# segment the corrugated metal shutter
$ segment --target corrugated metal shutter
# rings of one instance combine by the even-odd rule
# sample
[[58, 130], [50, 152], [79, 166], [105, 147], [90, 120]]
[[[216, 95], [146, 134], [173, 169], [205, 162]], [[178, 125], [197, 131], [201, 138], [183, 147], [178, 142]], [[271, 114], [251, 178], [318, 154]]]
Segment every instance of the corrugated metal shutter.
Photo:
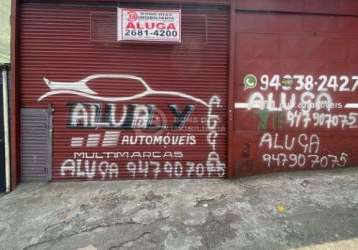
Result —
[[[303, 13], [255, 12], [238, 11], [236, 15], [235, 105], [234, 122], [235, 136], [232, 140], [236, 150], [232, 157], [236, 167], [236, 174], [242, 176], [283, 171], [318, 170], [358, 166], [358, 146], [355, 142], [358, 128], [357, 96], [358, 18], [351, 16], [329, 15], [319, 15]], [[316, 1], [317, 5], [324, 7], [326, 1]], [[290, 1], [294, 4], [299, 1]]]
[[47, 181], [50, 162], [50, 140], [49, 127], [50, 123], [48, 109], [39, 109], [23, 108], [21, 111], [21, 179], [23, 182], [36, 181]]
[[[225, 7], [182, 6], [182, 23], [183, 43], [179, 45], [157, 44], [132, 44], [116, 42], [116, 5], [103, 7], [96, 5], [86, 6], [32, 3], [28, 2], [21, 5], [20, 51], [21, 71], [20, 73], [22, 107], [46, 107], [50, 102], [54, 109], [53, 118], [54, 123], [53, 140], [53, 180], [82, 179], [173, 178], [217, 178], [226, 176], [227, 114], [228, 51], [229, 35], [229, 12]], [[121, 110], [127, 108], [128, 113], [137, 105], [155, 105], [155, 117], [171, 127], [175, 124], [173, 113], [178, 112], [184, 114], [189, 105], [195, 105], [194, 110], [182, 129], [164, 129], [157, 131], [142, 129], [71, 128], [71, 108], [78, 103], [84, 104], [87, 111], [94, 107], [87, 103], [95, 103], [99, 105], [97, 114], [107, 113], [108, 103], [72, 95], [52, 96], [41, 101], [37, 99], [49, 90], [43, 79], [45, 77], [51, 81], [68, 82], [78, 81], [94, 74], [128, 74], [143, 78], [148, 85], [155, 90], [181, 92], [211, 104], [212, 108], [186, 98], [162, 96], [151, 96], [123, 103], [116, 103], [116, 120], [126, 113]], [[130, 96], [144, 90], [143, 86], [132, 80], [102, 78], [91, 82], [91, 87], [102, 96]], [[123, 144], [123, 137], [157, 136], [169, 136], [173, 140], [178, 140], [182, 137], [185, 145], [159, 145], [135, 143], [136, 145]], [[105, 115], [100, 115], [102, 120], [107, 119]]]

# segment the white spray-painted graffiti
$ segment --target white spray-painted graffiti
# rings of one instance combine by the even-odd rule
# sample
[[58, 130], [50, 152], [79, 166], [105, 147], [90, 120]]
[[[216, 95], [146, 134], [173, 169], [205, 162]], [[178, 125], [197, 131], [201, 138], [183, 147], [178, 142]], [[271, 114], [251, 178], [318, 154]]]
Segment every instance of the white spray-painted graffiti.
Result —
[[275, 167], [303, 168], [308, 164], [312, 169], [319, 168], [333, 168], [346, 166], [348, 159], [348, 154], [343, 152], [339, 155], [323, 154], [320, 151], [320, 137], [316, 134], [310, 134], [302, 133], [297, 136], [281, 135], [278, 133], [273, 134], [269, 133], [264, 133], [260, 140], [259, 147], [268, 152], [262, 154], [262, 159], [268, 168]]
[[225, 163], [221, 162], [219, 154], [216, 151], [218, 132], [217, 133], [218, 122], [220, 122], [220, 118], [217, 114], [213, 114], [213, 109], [216, 108], [220, 108], [221, 101], [219, 97], [215, 96], [213, 96], [210, 100], [209, 105], [207, 123], [208, 132], [207, 137], [207, 141], [210, 146], [212, 151], [208, 154], [208, 158], [206, 164], [209, 170], [211, 171], [208, 171], [209, 175], [210, 176], [212, 172], [218, 172], [221, 178], [225, 173]]
[[210, 100], [206, 124], [208, 132], [207, 137], [207, 141], [211, 148], [207, 158], [206, 163], [198, 163], [191, 161], [177, 161], [173, 162], [167, 161], [163, 163], [156, 161], [132, 161], [127, 163], [127, 169], [131, 174], [132, 177], [136, 177], [138, 174], [147, 177], [151, 170], [155, 179], [159, 177], [160, 172], [166, 176], [179, 178], [180, 177], [195, 177], [199, 178], [205, 176], [211, 176], [215, 175], [222, 178], [225, 174], [225, 170], [226, 166], [224, 162], [221, 162], [220, 157], [216, 150], [216, 148], [218, 133], [216, 129], [220, 120], [219, 116], [213, 113], [213, 108], [220, 108], [221, 99], [217, 96], [213, 96]]
[[306, 134], [300, 134], [298, 137], [286, 135], [283, 136], [283, 139], [280, 138], [280, 134], [276, 132], [273, 136], [271, 133], [264, 133], [260, 140], [259, 147], [265, 147], [269, 150], [283, 150], [292, 151], [295, 147], [299, 147], [304, 153], [319, 153], [320, 140], [317, 134], [313, 134], [310, 135]]
[[[225, 163], [220, 160], [220, 157], [216, 150], [217, 140], [218, 135], [217, 128], [221, 118], [213, 112], [214, 108], [220, 108], [220, 98], [214, 95], [210, 100], [206, 124], [208, 132], [207, 137], [207, 141], [211, 148], [207, 158], [206, 163], [199, 163], [188, 161], [183, 161], [184, 157], [184, 153], [179, 151], [177, 152], [165, 152], [163, 155], [158, 152], [112, 152], [90, 153], [86, 152], [78, 153], [74, 153], [74, 159], [68, 159], [64, 161], [61, 167], [61, 174], [66, 175], [67, 171], [71, 176], [84, 177], [92, 179], [97, 169], [101, 174], [103, 179], [108, 178], [117, 178], [119, 173], [114, 170], [121, 165], [117, 162], [111, 162], [105, 159], [131, 158], [135, 159], [140, 158], [149, 158], [141, 160], [129, 161], [125, 164], [128, 171], [132, 177], [147, 177], [150, 175], [157, 179], [161, 174], [170, 177], [196, 177], [211, 176], [215, 175], [222, 178], [225, 174]], [[89, 134], [87, 138], [87, 143], [84, 144], [85, 138], [78, 137], [72, 138], [71, 145], [75, 147], [95, 147], [109, 145], [114, 146], [127, 144], [132, 145], [149, 145], [153, 144], [164, 145], [185, 145], [196, 144], [196, 140], [194, 135], [183, 135], [179, 136], [161, 135], [155, 135], [123, 136], [121, 141], [119, 131], [106, 131], [101, 144], [101, 134]], [[150, 158], [158, 158], [162, 159], [171, 158], [181, 158], [181, 160], [172, 162], [168, 161], [163, 162], [150, 160]], [[83, 116], [75, 116], [76, 123], [71, 124], [71, 128], [75, 124], [81, 127], [83, 123], [77, 123], [78, 119], [85, 120]], [[181, 115], [181, 117], [189, 117], [186, 115]]]
[[[250, 93], [246, 102], [239, 102], [235, 103], [235, 108], [239, 109], [252, 110], [257, 109], [263, 112], [256, 113], [263, 116], [259, 119], [266, 119], [259, 128], [267, 130], [267, 122], [270, 113], [285, 113], [285, 125], [291, 128], [303, 128], [348, 129], [357, 128], [357, 121], [358, 113], [354, 112], [342, 113], [338, 113], [347, 109], [358, 108], [358, 103], [348, 103], [334, 102], [331, 93], [344, 92], [353, 92], [358, 90], [358, 76], [333, 76], [321, 75], [316, 77], [311, 75], [281, 75], [275, 74], [271, 76], [267, 74], [263, 74], [259, 77], [252, 74], [247, 74], [244, 78], [244, 90], [254, 89], [259, 86], [260, 91], [254, 91]], [[264, 151], [262, 154], [262, 160], [268, 168], [274, 167], [289, 168], [301, 168], [305, 167], [318, 168], [328, 168], [343, 167], [347, 165], [349, 157], [348, 153], [342, 152], [336, 154], [320, 153], [320, 137], [316, 133], [310, 134], [302, 133], [293, 135], [278, 133], [264, 133], [261, 137], [259, 144], [259, 148]]]
[[[107, 104], [93, 103], [69, 103], [68, 105], [70, 109], [70, 116], [69, 127], [74, 128], [105, 128], [128, 129], [159, 129], [168, 128], [170, 125], [162, 123], [156, 125], [153, 119], [157, 109], [155, 104], [137, 104], [123, 105], [122, 112], [119, 118], [116, 104], [111, 103]], [[168, 109], [172, 114], [174, 122], [170, 126], [176, 129], [182, 128], [195, 109], [195, 105], [186, 105], [183, 111], [175, 104], [169, 104]]]
[[[249, 73], [244, 79], [250, 77], [249, 84], [244, 81], [245, 90], [254, 88], [259, 85], [261, 90], [250, 94], [247, 102], [239, 102], [235, 103], [235, 108], [248, 110], [257, 109], [269, 112], [285, 112], [288, 127], [298, 127], [302, 126], [305, 128], [309, 127], [332, 128], [358, 128], [357, 121], [358, 112], [349, 112], [349, 114], [330, 114], [334, 110], [341, 110], [358, 108], [358, 103], [348, 103], [334, 102], [332, 97], [329, 92], [330, 90], [334, 93], [339, 92], [352, 92], [358, 90], [358, 76], [331, 76], [323, 75], [316, 77], [309, 75], [279, 75], [275, 74], [271, 76], [264, 74], [259, 78]], [[277, 92], [266, 92], [270, 90], [274, 90]], [[292, 93], [288, 91], [294, 91], [298, 93]]]
[[[210, 105], [201, 99], [188, 95], [184, 93], [172, 91], [158, 91], [153, 89], [145, 82], [143, 78], [132, 75], [124, 74], [94, 74], [76, 82], [61, 82], [51, 81], [44, 77], [44, 81], [51, 90], [38, 98], [38, 101], [41, 101], [46, 98], [51, 96], [58, 95], [68, 94], [72, 95], [76, 95], [88, 98], [94, 100], [108, 102], [125, 102], [134, 100], [148, 96], [168, 96], [181, 97], [201, 104], [207, 107]], [[144, 91], [135, 95], [126, 97], [109, 97], [99, 96], [97, 92], [94, 91], [87, 86], [91, 81], [99, 79], [120, 79], [133, 80], [140, 84], [144, 87]]]
[[[54, 82], [44, 78], [45, 83], [51, 90], [37, 99], [41, 101], [51, 96], [69, 94], [88, 98], [92, 100], [101, 101], [101, 103], [86, 103], [80, 102], [68, 103], [69, 113], [69, 119], [67, 125], [68, 129], [105, 129], [105, 131], [93, 131], [85, 136], [74, 136], [70, 138], [70, 148], [83, 150], [74, 152], [72, 158], [65, 159], [61, 166], [61, 176], [78, 177], [92, 179], [98, 175], [103, 179], [111, 179], [123, 176], [140, 177], [195, 177], [214, 176], [223, 177], [225, 173], [225, 163], [221, 161], [220, 156], [217, 151], [218, 127], [221, 121], [219, 115], [214, 114], [214, 109], [222, 108], [219, 96], [212, 96], [208, 103], [203, 100], [181, 92], [153, 90], [142, 78], [131, 75], [121, 74], [95, 74], [76, 82]], [[201, 162], [188, 161], [184, 152], [166, 150], [167, 146], [189, 146], [198, 144], [196, 133], [184, 133], [186, 126], [195, 109], [195, 104], [202, 105], [209, 110], [207, 119], [199, 119], [208, 132], [207, 137], [207, 142], [210, 150], [206, 160]], [[90, 82], [102, 78], [108, 78], [132, 80], [138, 82], [144, 87], [144, 91], [133, 96], [121, 97], [103, 97], [87, 86]], [[147, 96], [169, 96], [183, 98], [195, 103], [186, 105], [167, 104], [167, 110], [157, 108], [156, 104], [127, 104], [123, 102], [136, 100]], [[126, 145], [146, 145], [161, 146], [164, 151], [107, 151], [86, 152], [87, 148], [120, 148]], [[144, 133], [126, 134], [126, 131], [138, 131], [136, 130], [148, 131]], [[164, 114], [164, 119], [158, 119], [158, 113]], [[171, 131], [177, 131], [181, 134], [176, 134]]]
[[316, 127], [322, 127], [330, 129], [331, 128], [342, 128], [340, 129], [349, 128], [357, 128], [357, 121], [358, 113], [354, 112], [350, 112], [347, 114], [333, 114], [329, 113], [311, 112], [313, 113], [302, 111], [293, 111], [289, 110], [291, 111], [287, 111], [286, 117], [288, 125], [291, 127], [295, 127], [297, 128], [301, 126], [304, 128], [311, 126]]
[[255, 92], [250, 95], [247, 103], [235, 103], [235, 108], [240, 109], [244, 108], [249, 110], [254, 109], [266, 110], [270, 112], [279, 111], [285, 111], [292, 110], [298, 108], [307, 111], [324, 109], [329, 111], [336, 106], [340, 106], [340, 104], [334, 104], [331, 97], [328, 93], [321, 93], [316, 96], [310, 92], [304, 92], [297, 98], [296, 94], [290, 94], [289, 99], [287, 93], [279, 93], [279, 100], [278, 104], [275, 100], [275, 94], [271, 92], [265, 95], [264, 93], [260, 92]]
[[120, 132], [114, 131], [106, 131], [103, 137], [101, 133], [95, 134], [90, 134], [86, 137], [71, 137], [71, 147], [115, 147], [121, 145], [175, 145], [179, 146], [188, 145], [193, 145], [197, 144], [196, 136], [191, 134], [179, 135], [171, 135], [167, 133], [163, 135], [125, 135], [121, 136]]
[[107, 179], [118, 178], [119, 172], [119, 168], [118, 164], [114, 162], [104, 161], [89, 160], [77, 159], [66, 159], [61, 166], [61, 176], [65, 176], [67, 172], [71, 176], [82, 177], [86, 177], [90, 179], [94, 177], [97, 172], [101, 175], [102, 179]]

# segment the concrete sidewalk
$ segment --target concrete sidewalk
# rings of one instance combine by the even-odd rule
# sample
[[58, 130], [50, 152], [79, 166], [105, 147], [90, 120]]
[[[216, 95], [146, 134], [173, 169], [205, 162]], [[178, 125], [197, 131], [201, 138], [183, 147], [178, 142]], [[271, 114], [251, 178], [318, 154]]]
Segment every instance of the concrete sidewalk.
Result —
[[322, 172], [306, 172], [270, 175], [234, 180], [185, 180], [59, 183], [41, 184], [22, 184], [13, 192], [0, 198], [0, 249], [172, 249], [333, 249], [339, 245], [343, 249], [358, 249], [358, 169], [348, 169]]

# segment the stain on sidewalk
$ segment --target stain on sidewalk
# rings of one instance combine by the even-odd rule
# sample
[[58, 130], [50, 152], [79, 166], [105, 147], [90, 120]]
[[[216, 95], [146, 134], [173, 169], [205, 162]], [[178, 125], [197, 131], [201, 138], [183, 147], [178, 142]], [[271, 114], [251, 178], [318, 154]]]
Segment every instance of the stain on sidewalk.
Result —
[[22, 184], [13, 192], [0, 198], [0, 249], [81, 249], [85, 250], [106, 249], [188, 249], [294, 249], [300, 247], [304, 249], [325, 244], [329, 246], [338, 242], [351, 246], [357, 243], [358, 233], [358, 169], [353, 169], [331, 171], [276, 174], [231, 180], [185, 180], [94, 182], [75, 182], [40, 184]]

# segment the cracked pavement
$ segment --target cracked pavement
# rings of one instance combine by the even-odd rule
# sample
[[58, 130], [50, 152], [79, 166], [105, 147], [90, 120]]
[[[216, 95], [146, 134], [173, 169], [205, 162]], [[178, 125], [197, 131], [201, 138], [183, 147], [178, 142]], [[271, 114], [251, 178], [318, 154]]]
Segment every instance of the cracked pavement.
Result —
[[353, 168], [329, 171], [303, 172], [275, 174], [230, 180], [167, 180], [153, 181], [149, 180], [106, 182], [93, 182], [38, 183], [22, 184], [13, 192], [0, 197], [0, 249], [79, 249], [84, 250], [107, 249], [257, 249], [309, 249], [322, 244], [334, 244], [341, 241], [353, 247], [343, 249], [358, 249], [358, 169]]

